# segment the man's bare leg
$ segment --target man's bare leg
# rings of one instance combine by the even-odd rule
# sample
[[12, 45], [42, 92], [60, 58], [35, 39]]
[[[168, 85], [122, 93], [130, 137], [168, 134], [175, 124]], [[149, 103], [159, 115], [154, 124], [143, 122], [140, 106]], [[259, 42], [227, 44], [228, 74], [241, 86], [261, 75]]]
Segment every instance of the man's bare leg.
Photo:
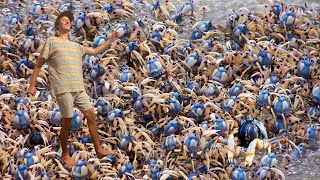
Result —
[[75, 166], [76, 164], [74, 160], [70, 157], [69, 152], [67, 146], [68, 142], [68, 138], [70, 133], [72, 118], [66, 118], [62, 117], [62, 126], [60, 132], [60, 139], [62, 151], [62, 153], [61, 157], [64, 162], [69, 166]]
[[94, 111], [92, 108], [82, 113], [84, 114], [84, 115], [87, 120], [88, 125], [91, 138], [94, 145], [95, 150], [98, 158], [101, 158], [106, 156], [109, 155], [113, 154], [117, 154], [117, 151], [113, 150], [114, 151], [110, 151], [103, 149], [102, 148], [100, 142], [96, 120], [96, 116]]

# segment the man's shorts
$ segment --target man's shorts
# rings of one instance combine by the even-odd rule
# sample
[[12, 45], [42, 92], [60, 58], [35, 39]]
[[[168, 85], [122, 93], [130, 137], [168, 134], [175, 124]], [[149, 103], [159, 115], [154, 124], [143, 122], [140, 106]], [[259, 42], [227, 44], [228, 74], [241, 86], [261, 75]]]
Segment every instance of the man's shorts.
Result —
[[93, 107], [92, 106], [91, 102], [89, 97], [85, 91], [81, 91], [77, 92], [69, 92], [63, 93], [56, 95], [56, 99], [60, 110], [61, 116], [67, 118], [72, 118], [74, 110], [74, 107], [78, 108], [81, 112], [83, 112], [88, 110]]

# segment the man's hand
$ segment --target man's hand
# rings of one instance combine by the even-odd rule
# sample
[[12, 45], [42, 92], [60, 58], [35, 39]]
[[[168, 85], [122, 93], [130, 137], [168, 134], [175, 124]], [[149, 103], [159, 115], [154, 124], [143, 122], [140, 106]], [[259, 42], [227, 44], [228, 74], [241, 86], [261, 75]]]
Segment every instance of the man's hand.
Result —
[[119, 39], [120, 35], [120, 32], [116, 31], [114, 31], [111, 36], [110, 39], [110, 41], [111, 43], [116, 40]]
[[103, 51], [106, 48], [112, 43], [116, 40], [119, 39], [120, 35], [120, 32], [116, 31], [114, 31], [111, 35], [106, 42], [95, 48], [88, 48], [85, 54], [88, 55], [96, 55]]
[[35, 85], [30, 85], [27, 92], [33, 96], [34, 96], [36, 92], [36, 88]]

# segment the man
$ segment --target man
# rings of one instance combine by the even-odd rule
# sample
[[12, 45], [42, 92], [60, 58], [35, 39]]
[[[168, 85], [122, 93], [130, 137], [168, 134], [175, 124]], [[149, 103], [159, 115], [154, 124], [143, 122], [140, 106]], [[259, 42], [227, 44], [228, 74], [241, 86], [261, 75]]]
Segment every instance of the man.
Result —
[[74, 160], [70, 156], [67, 148], [68, 136], [69, 136], [74, 105], [84, 114], [84, 115], [87, 120], [89, 130], [95, 149], [97, 157], [100, 158], [110, 154], [116, 154], [118, 151], [108, 151], [101, 148], [96, 120], [96, 116], [84, 87], [83, 81], [82, 60], [84, 55], [97, 55], [115, 40], [118, 39], [119, 34], [115, 31], [112, 35], [105, 43], [96, 48], [87, 48], [77, 43], [69, 41], [68, 34], [71, 28], [71, 23], [73, 19], [73, 14], [68, 11], [64, 11], [56, 18], [55, 26], [58, 31], [58, 37], [52, 37], [48, 38], [34, 68], [30, 84], [28, 91], [31, 95], [35, 94], [36, 90], [35, 86], [37, 77], [43, 64], [47, 61], [49, 73], [49, 79], [51, 83], [51, 88], [56, 97], [57, 102], [62, 116], [62, 127], [60, 131], [60, 137], [62, 152], [62, 160], [69, 166], [75, 166], [76, 164]]

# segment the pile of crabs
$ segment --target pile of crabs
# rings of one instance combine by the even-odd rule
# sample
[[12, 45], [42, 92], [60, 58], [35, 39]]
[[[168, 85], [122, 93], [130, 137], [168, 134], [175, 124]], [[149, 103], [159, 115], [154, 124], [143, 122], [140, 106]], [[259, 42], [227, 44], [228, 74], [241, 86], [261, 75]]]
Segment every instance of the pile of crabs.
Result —
[[[198, 7], [193, 1], [173, 2], [168, 1], [120, 0], [106, 1], [30, 2], [21, 1], [7, 1], [14, 9], [3, 8], [1, 16], [4, 20], [0, 42], [0, 176], [4, 178], [27, 179], [63, 179], [67, 178], [84, 179], [228, 179], [238, 180], [247, 179], [286, 179], [283, 171], [293, 159], [305, 156], [310, 142], [317, 143], [318, 123], [320, 116], [320, 41], [319, 8], [306, 4], [302, 6], [290, 6], [277, 1], [266, 5], [263, 11], [251, 12], [244, 8], [232, 12], [227, 16], [225, 25], [215, 24], [213, 19], [203, 20], [210, 12], [210, 8], [205, 6]], [[118, 150], [118, 156], [110, 155], [101, 159], [96, 158], [87, 125], [82, 113], [75, 108], [68, 148], [77, 165], [70, 170], [62, 165], [59, 138], [61, 115], [54, 96], [50, 93], [48, 67], [44, 65], [37, 79], [37, 92], [34, 97], [27, 94], [30, 76], [46, 39], [55, 35], [54, 21], [60, 12], [68, 10], [74, 12], [75, 18], [70, 36], [71, 40], [88, 47], [96, 47], [105, 42], [115, 30], [121, 36], [101, 54], [96, 56], [85, 56], [83, 63], [83, 74], [86, 90], [96, 111], [100, 137], [104, 148]], [[137, 17], [137, 13], [148, 7], [147, 16]], [[184, 32], [188, 37], [180, 37]]]

